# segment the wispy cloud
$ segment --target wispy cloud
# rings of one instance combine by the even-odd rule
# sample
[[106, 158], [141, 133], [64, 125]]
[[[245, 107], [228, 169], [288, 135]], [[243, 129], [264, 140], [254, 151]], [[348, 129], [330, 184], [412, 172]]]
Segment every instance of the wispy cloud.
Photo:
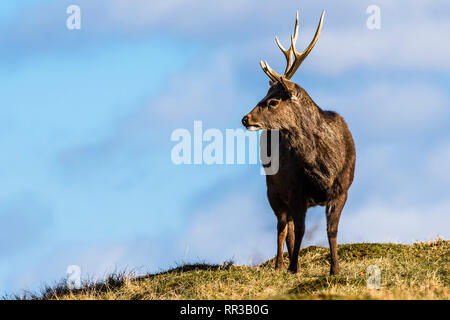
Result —
[[[132, 2], [120, 0], [94, 2], [83, 0], [77, 2], [83, 13], [83, 29], [78, 33], [68, 33], [64, 26], [65, 9], [71, 2], [46, 3], [32, 9], [19, 11], [20, 19], [3, 26], [11, 31], [5, 33], [2, 41], [9, 48], [19, 51], [55, 48], [56, 43], [59, 48], [73, 50], [82, 43], [91, 45], [96, 41], [111, 41], [111, 31], [119, 38], [144, 37], [163, 34], [213, 44], [218, 42], [236, 44], [235, 50], [245, 50], [246, 44], [256, 38], [262, 40], [268, 35], [278, 34], [282, 40], [287, 40], [292, 28], [292, 13], [300, 9], [302, 20], [302, 34], [312, 35], [317, 22], [317, 16], [324, 8], [327, 12], [324, 31], [314, 53], [315, 59], [307, 64], [307, 68], [325, 74], [335, 75], [361, 67], [374, 68], [397, 68], [440, 71], [450, 69], [448, 58], [449, 48], [444, 41], [449, 25], [445, 12], [446, 5], [445, 1], [398, 1], [394, 3], [387, 1], [377, 2], [381, 9], [382, 27], [377, 31], [367, 30], [365, 23], [368, 16], [365, 10], [371, 1], [338, 3], [331, 1], [298, 4], [285, 2], [281, 4], [268, 1], [231, 1], [216, 3], [200, 0], [187, 3], [178, 0], [164, 1], [152, 1], [136, 0]], [[301, 37], [302, 45], [307, 43], [307, 38]], [[49, 19], [41, 19], [43, 15]]]
[[231, 55], [215, 51], [210, 53], [206, 56], [202, 56], [198, 58], [182, 73], [173, 77], [169, 82], [166, 90], [164, 90], [160, 97], [148, 103], [147, 111], [150, 120], [156, 124], [163, 121], [165, 125], [174, 128], [181, 125], [191, 125], [194, 120], [208, 120], [208, 125], [212, 126], [216, 125], [224, 124], [224, 120], [229, 119], [230, 113], [236, 110], [240, 103], [241, 99], [245, 98], [237, 86], [237, 73], [234, 69], [238, 66], [234, 65]]
[[179, 244], [189, 247], [189, 262], [204, 258], [216, 262], [232, 259], [241, 264], [247, 264], [249, 260], [255, 263], [260, 259], [272, 256], [274, 251], [274, 236], [275, 220], [272, 213], [268, 210], [264, 210], [265, 203], [257, 202], [255, 197], [232, 192], [219, 201], [211, 204], [207, 207], [193, 213], [186, 228], [186, 232], [179, 240]]
[[450, 141], [443, 141], [431, 151], [428, 157], [426, 164], [425, 169], [433, 178], [447, 186], [447, 192], [450, 187]]
[[53, 222], [53, 215], [50, 209], [35, 195], [29, 192], [24, 192], [5, 198], [0, 198], [0, 256], [3, 259], [19, 255], [25, 250], [36, 250], [39, 243], [50, 228]]
[[340, 91], [333, 89], [324, 88], [322, 92], [318, 93], [318, 98], [325, 108], [337, 109], [349, 120], [353, 127], [357, 127], [358, 132], [369, 136], [384, 137], [388, 136], [394, 139], [399, 139], [413, 135], [430, 134], [438, 128], [446, 126], [446, 119], [450, 112], [448, 106], [450, 98], [446, 92], [438, 86], [426, 82], [404, 79], [400, 81], [391, 81], [385, 80], [363, 85], [355, 85], [350, 89]]
[[450, 225], [450, 202], [447, 200], [423, 205], [419, 205], [402, 201], [396, 202], [391, 202], [380, 199], [376, 199], [369, 202], [351, 214], [342, 215], [341, 219], [340, 234], [340, 241], [345, 242], [363, 241], [366, 242], [388, 242], [411, 243], [418, 240], [422, 241], [427, 240], [434, 239], [439, 235], [446, 239], [450, 237], [448, 226]]

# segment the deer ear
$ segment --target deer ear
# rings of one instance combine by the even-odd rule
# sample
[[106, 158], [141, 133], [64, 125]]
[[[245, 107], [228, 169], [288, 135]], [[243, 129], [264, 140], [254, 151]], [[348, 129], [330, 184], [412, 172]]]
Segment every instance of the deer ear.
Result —
[[280, 83], [288, 95], [293, 95], [295, 91], [295, 84], [286, 78], [284, 77], [286, 76], [281, 76], [280, 79]]

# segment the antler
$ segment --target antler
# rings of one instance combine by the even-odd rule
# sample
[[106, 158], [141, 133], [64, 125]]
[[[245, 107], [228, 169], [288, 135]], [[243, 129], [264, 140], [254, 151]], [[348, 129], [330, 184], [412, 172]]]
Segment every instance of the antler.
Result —
[[[283, 77], [289, 80], [294, 74], [297, 70], [302, 62], [308, 55], [315, 45], [320, 35], [322, 27], [325, 11], [323, 11], [314, 37], [308, 47], [301, 53], [298, 52], [295, 47], [298, 36], [299, 20], [297, 10], [296, 16], [296, 20], [294, 32], [294, 35], [291, 35], [291, 44], [290, 48], [286, 50], [279, 41], [277, 37], [275, 39], [278, 46], [285, 56], [287, 61], [287, 65]], [[263, 70], [271, 80], [275, 82], [279, 82], [282, 76], [281, 76], [272, 69], [270, 67], [266, 61], [261, 61], [260, 64]], [[292, 61], [292, 56], [294, 56], [294, 61]]]

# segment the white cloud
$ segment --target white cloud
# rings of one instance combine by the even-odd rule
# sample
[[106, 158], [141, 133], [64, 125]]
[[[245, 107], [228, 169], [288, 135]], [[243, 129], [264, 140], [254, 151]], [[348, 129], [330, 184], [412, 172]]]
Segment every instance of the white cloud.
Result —
[[276, 219], [272, 212], [267, 210], [253, 198], [236, 192], [228, 195], [223, 199], [195, 212], [186, 228], [186, 232], [178, 241], [180, 246], [189, 248], [187, 261], [196, 261], [203, 259], [213, 259], [213, 262], [219, 263], [229, 259], [233, 259], [240, 264], [256, 263], [272, 257], [275, 253], [276, 237]]
[[[301, 22], [301, 32], [300, 39], [302, 48], [310, 40], [317, 23], [318, 16], [323, 8], [327, 11], [322, 35], [311, 56], [315, 57], [305, 64], [305, 68], [331, 75], [341, 75], [348, 71], [364, 67], [374, 70], [384, 69], [388, 71], [396, 68], [420, 70], [430, 70], [441, 72], [450, 69], [450, 47], [445, 40], [450, 24], [445, 13], [447, 6], [446, 1], [378, 1], [381, 11], [381, 29], [373, 31], [367, 30], [366, 23], [367, 16], [366, 9], [372, 2], [351, 1], [343, 3], [329, 0], [311, 3], [276, 3], [272, 1], [226, 1], [214, 2], [203, 0], [185, 2], [180, 0], [160, 1], [136, 0], [132, 2], [126, 0], [94, 1], [78, 1], [85, 17], [95, 17], [95, 20], [83, 20], [89, 31], [84, 37], [98, 42], [104, 34], [108, 40], [110, 32], [129, 37], [155, 35], [171, 35], [186, 41], [206, 42], [210, 44], [227, 43], [234, 46], [232, 50], [242, 52], [255, 48], [246, 49], [248, 44], [258, 42], [272, 50], [276, 50], [274, 42], [260, 42], [268, 36], [271, 40], [277, 33], [282, 40], [287, 40], [292, 29], [294, 10], [300, 10]], [[72, 39], [64, 32], [54, 26], [62, 19], [58, 13], [61, 9], [61, 4], [56, 5], [52, 3], [30, 10], [25, 10], [16, 25], [7, 26], [12, 37], [4, 37], [5, 46], [13, 48], [19, 44], [19, 49], [25, 49], [32, 43], [34, 52], [38, 43], [48, 48], [47, 34], [62, 44]], [[52, 19], [46, 19], [44, 25], [40, 17], [44, 13]], [[29, 23], [23, 25], [24, 20]]]
[[325, 108], [337, 109], [350, 122], [352, 126], [362, 133], [376, 135], [377, 137], [390, 136], [394, 139], [433, 130], [446, 123], [449, 113], [447, 106], [449, 102], [448, 96], [437, 87], [427, 83], [415, 82], [394, 83], [385, 81], [362, 87], [362, 91], [350, 92], [349, 91], [332, 93], [330, 91], [318, 92], [318, 104]]
[[[248, 42], [258, 42], [270, 35], [271, 40], [277, 33], [283, 41], [289, 38], [289, 34], [278, 33], [284, 30], [291, 33], [293, 18], [287, 14], [299, 9], [301, 14], [301, 43], [305, 45], [310, 42], [304, 35], [312, 36], [316, 26], [317, 16], [310, 17], [323, 9], [327, 11], [322, 37], [313, 52], [314, 57], [306, 67], [325, 74], [337, 75], [364, 66], [372, 69], [409, 68], [423, 70], [441, 71], [450, 69], [450, 46], [443, 40], [447, 38], [446, 30], [450, 29], [450, 23], [445, 15], [440, 14], [440, 9], [448, 5], [443, 1], [432, 2], [426, 1], [382, 1], [376, 4], [381, 7], [381, 30], [369, 31], [366, 26], [367, 13], [366, 9], [369, 4], [358, 2], [337, 3], [333, 1], [323, 1], [313, 4], [307, 3], [297, 4], [254, 1], [230, 1], [217, 3], [208, 1], [191, 1], [187, 3], [178, 0], [159, 2], [137, 1], [131, 6], [125, 0], [115, 0], [109, 5], [104, 18], [111, 23], [134, 29], [148, 28], [188, 37], [195, 36], [214, 40], [222, 34], [227, 36], [234, 35], [231, 41], [239, 51], [246, 50]], [[271, 41], [265, 44], [275, 49], [275, 44]]]
[[180, 125], [180, 123], [191, 123], [195, 120], [203, 120], [207, 119], [216, 124], [221, 122], [237, 104], [238, 97], [242, 98], [242, 96], [236, 94], [234, 69], [231, 56], [217, 52], [213, 52], [208, 56], [197, 59], [190, 66], [188, 70], [174, 76], [170, 81], [167, 88], [160, 97], [155, 100], [150, 102], [148, 106], [149, 117], [156, 122], [163, 120], [165, 124]]
[[51, 226], [54, 222], [54, 218], [52, 210], [42, 203], [42, 199], [38, 198], [36, 194], [31, 192], [27, 192], [14, 193], [6, 197], [0, 197], [0, 258], [4, 259], [14, 257], [24, 252], [29, 252], [36, 249], [44, 243], [43, 239]]
[[422, 71], [431, 71], [441, 72], [450, 70], [450, 60], [446, 57], [450, 56], [450, 47], [444, 40], [446, 36], [445, 30], [449, 30], [450, 24], [448, 20], [435, 21], [430, 17], [421, 21], [398, 20], [396, 15], [392, 14], [389, 18], [396, 21], [376, 31], [371, 31], [367, 29], [354, 27], [340, 28], [328, 28], [322, 32], [320, 42], [314, 52], [315, 57], [307, 68], [326, 74], [337, 75], [342, 74], [346, 71], [358, 69], [364, 67], [377, 72], [381, 70], [389, 71], [396, 69], [410, 69]]
[[229, 18], [237, 15], [240, 16], [246, 13], [249, 13], [253, 5], [250, 1], [239, 1], [213, 2], [204, 0], [192, 1], [188, 2], [179, 0], [163, 1], [152, 1], [140, 0], [134, 1], [132, 6], [129, 1], [117, 0], [109, 1], [106, 7], [106, 16], [113, 23], [119, 23], [125, 28], [135, 29], [145, 27], [153, 27], [157, 28], [163, 26], [172, 31], [177, 31], [177, 33], [194, 34], [201, 33], [201, 30], [208, 32], [224, 27], [223, 25]]
[[438, 181], [446, 183], [450, 183], [450, 142], [446, 142], [442, 143], [437, 147], [433, 151], [428, 157], [426, 167], [427, 172], [435, 179]]
[[340, 242], [391, 242], [410, 243], [416, 241], [420, 241], [434, 239], [439, 235], [446, 239], [450, 236], [449, 232], [450, 222], [450, 201], [444, 200], [440, 202], [427, 204], [419, 204], [400, 202], [389, 202], [380, 200], [369, 202], [356, 211], [347, 213], [342, 215], [340, 223]]

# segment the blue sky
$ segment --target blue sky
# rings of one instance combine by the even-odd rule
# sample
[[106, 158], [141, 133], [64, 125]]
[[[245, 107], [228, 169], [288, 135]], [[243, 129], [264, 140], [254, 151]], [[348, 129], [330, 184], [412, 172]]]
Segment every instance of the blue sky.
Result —
[[[265, 198], [265, 183], [257, 165], [222, 165], [176, 166], [171, 161], [171, 132], [178, 128], [193, 129], [193, 120], [202, 120], [204, 128], [241, 128], [240, 120], [266, 93], [269, 81], [257, 63], [264, 58], [277, 70], [283, 70], [284, 60], [273, 39], [276, 34], [285, 44], [292, 30], [296, 9], [300, 14], [300, 49], [312, 38], [322, 9], [327, 10], [320, 40], [293, 79], [307, 90], [319, 106], [340, 112], [348, 122], [355, 139], [357, 150], [357, 171], [348, 202], [341, 219], [339, 242], [371, 241], [408, 243], [449, 235], [450, 188], [450, 47], [447, 40], [450, 27], [450, 7], [446, 1], [359, 1], [302, 3], [291, 1], [146, 1], [142, 0], [54, 1], [5, 1], [0, 3], [0, 149], [0, 293], [18, 293], [61, 280], [70, 264], [80, 265], [84, 277], [101, 277], [109, 272], [126, 268], [152, 272], [172, 266], [177, 262], [202, 260], [218, 263], [231, 258], [242, 264], [257, 262], [275, 255], [276, 220]], [[309, 211], [304, 245], [326, 245], [323, 207]], [[71, 3], [81, 7], [81, 30], [68, 30], [66, 9]], [[381, 8], [381, 30], [368, 30], [366, 9], [373, 3]]]

